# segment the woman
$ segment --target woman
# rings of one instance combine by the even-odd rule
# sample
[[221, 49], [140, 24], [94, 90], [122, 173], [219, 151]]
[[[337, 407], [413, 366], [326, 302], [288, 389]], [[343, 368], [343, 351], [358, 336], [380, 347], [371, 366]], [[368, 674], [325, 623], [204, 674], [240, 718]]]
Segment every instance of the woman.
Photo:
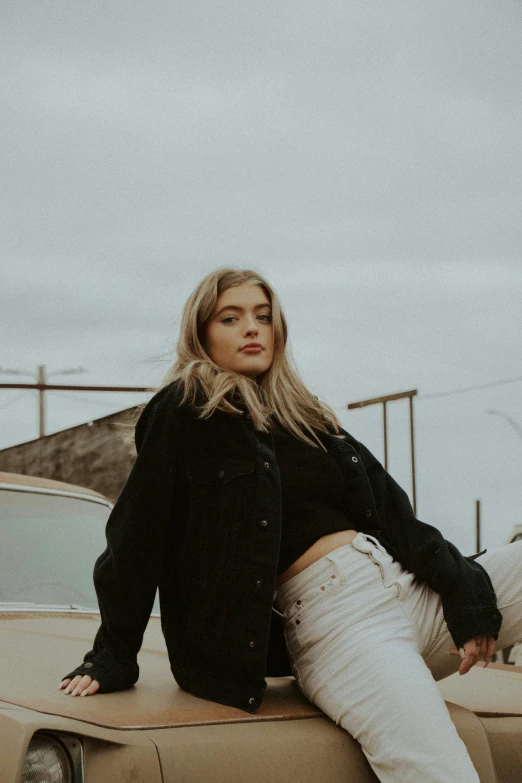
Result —
[[255, 713], [266, 689], [265, 676], [294, 675], [303, 694], [359, 741], [378, 778], [383, 781], [479, 781], [471, 760], [434, 682], [458, 670], [464, 675], [480, 657], [488, 664], [493, 652], [522, 638], [521, 542], [485, 555], [465, 557], [433, 527], [416, 519], [407, 496], [368, 449], [342, 428], [332, 409], [308, 391], [290, 362], [287, 346], [287, 326], [278, 299], [268, 282], [251, 270], [218, 269], [200, 282], [185, 304], [175, 363], [159, 390], [142, 410], [135, 429], [137, 460], [106, 524], [107, 547], [95, 563], [94, 576], [102, 623], [82, 664], [64, 678], [59, 686], [68, 694], [87, 696], [131, 687], [139, 677], [137, 657], [158, 587], [162, 622], [171, 668], [178, 685], [194, 695]]

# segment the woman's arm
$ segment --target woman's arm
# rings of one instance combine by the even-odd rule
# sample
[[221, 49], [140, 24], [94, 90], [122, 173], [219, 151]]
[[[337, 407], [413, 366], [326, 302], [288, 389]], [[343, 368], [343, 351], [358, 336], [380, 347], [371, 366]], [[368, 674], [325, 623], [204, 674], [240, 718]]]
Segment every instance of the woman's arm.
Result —
[[464, 557], [453, 544], [445, 539], [438, 529], [417, 519], [407, 495], [372, 453], [359, 441], [356, 447], [359, 451], [373, 492], [378, 512], [383, 524], [383, 535], [386, 539], [386, 547], [399, 562], [441, 595], [444, 617], [457, 648], [462, 647], [465, 642], [482, 635], [493, 635], [497, 640], [502, 618], [497, 606], [495, 593], [488, 572], [472, 557]]
[[101, 623], [94, 640], [93, 649], [84, 656], [84, 663], [68, 674], [63, 679], [86, 674], [99, 682], [101, 693], [132, 686], [139, 677], [137, 657], [150, 616], [163, 564], [163, 557], [171, 513], [176, 494], [182, 427], [182, 415], [169, 385], [157, 393], [144, 408], [136, 425], [135, 434], [137, 457], [127, 480], [112, 510], [106, 525], [107, 547], [95, 562], [93, 575], [101, 616]]

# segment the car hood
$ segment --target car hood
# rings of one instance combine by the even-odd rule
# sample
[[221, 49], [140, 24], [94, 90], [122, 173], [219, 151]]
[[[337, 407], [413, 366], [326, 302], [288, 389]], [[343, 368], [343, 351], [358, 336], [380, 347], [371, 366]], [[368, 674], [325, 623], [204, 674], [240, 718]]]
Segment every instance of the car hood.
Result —
[[[0, 648], [2, 652], [2, 675], [0, 685], [0, 701], [45, 713], [79, 720], [108, 728], [129, 729], [144, 729], [319, 717], [323, 714], [303, 697], [292, 677], [267, 678], [267, 689], [260, 708], [255, 715], [193, 696], [178, 687], [172, 675], [159, 617], [150, 617], [139, 656], [140, 678], [136, 685], [124, 691], [81, 698], [66, 694], [58, 687], [64, 675], [82, 662], [84, 654], [90, 649], [100, 622], [98, 613], [9, 611], [0, 613]], [[472, 710], [480, 715], [522, 715], [522, 667], [491, 664], [486, 670], [479, 662], [465, 677], [455, 674], [438, 683], [444, 699]]]
[[301, 695], [293, 677], [267, 678], [268, 686], [261, 707], [255, 715], [193, 696], [178, 687], [172, 675], [159, 617], [150, 618], [139, 655], [140, 677], [135, 686], [123, 691], [80, 698], [66, 694], [58, 687], [64, 676], [81, 663], [86, 652], [91, 649], [93, 640], [100, 623], [100, 615], [95, 613], [11, 611], [0, 613], [0, 648], [2, 652], [2, 675], [0, 679], [0, 701], [48, 714], [63, 716], [110, 728], [131, 729], [145, 729], [225, 723], [319, 717], [323, 714]]

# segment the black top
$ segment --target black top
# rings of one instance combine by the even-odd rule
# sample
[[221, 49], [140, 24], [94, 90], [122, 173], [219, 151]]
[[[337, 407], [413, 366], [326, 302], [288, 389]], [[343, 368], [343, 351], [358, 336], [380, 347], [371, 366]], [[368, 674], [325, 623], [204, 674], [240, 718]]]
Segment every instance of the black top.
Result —
[[282, 508], [282, 529], [281, 546], [277, 570], [279, 576], [284, 571], [321, 537], [332, 532], [348, 529], [350, 525], [342, 509], [343, 477], [339, 464], [329, 453], [318, 447], [313, 447], [290, 433], [274, 425], [273, 430], [275, 452], [281, 478]]

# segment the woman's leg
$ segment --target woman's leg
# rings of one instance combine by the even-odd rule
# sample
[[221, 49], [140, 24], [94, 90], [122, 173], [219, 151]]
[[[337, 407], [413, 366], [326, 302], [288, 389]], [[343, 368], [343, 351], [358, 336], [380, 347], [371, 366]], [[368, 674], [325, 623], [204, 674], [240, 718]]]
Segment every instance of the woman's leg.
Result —
[[[403, 604], [417, 626], [419, 643], [423, 657], [436, 680], [442, 679], [458, 670], [462, 659], [447, 653], [454, 643], [443, 617], [440, 597], [425, 585], [419, 586], [405, 577], [404, 581], [406, 588], [403, 592]], [[476, 559], [488, 572], [496, 594], [498, 607], [503, 616], [499, 637], [495, 645], [496, 652], [522, 639], [522, 540], [494, 549], [480, 556]]]
[[305, 696], [357, 740], [379, 780], [388, 783], [445, 783], [449, 780], [457, 780], [461, 783], [478, 783], [479, 779], [465, 746], [458, 735], [439, 690], [418, 649], [415, 628], [401, 605], [397, 580], [405, 571], [377, 543], [360, 533], [351, 543], [327, 555], [284, 584], [277, 592], [276, 607], [286, 615], [285, 633], [296, 679]]

